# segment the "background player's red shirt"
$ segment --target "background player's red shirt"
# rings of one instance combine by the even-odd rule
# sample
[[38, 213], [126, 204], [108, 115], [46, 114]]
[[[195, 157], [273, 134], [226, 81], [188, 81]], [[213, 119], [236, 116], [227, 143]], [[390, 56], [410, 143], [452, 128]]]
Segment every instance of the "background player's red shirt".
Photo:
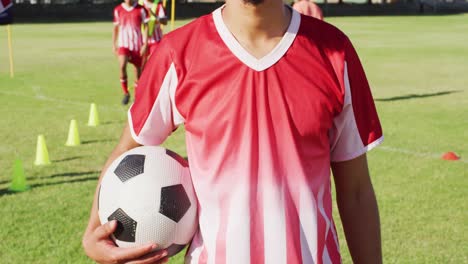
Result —
[[143, 43], [145, 36], [143, 36], [141, 29], [141, 25], [148, 22], [148, 17], [146, 11], [143, 7], [136, 4], [130, 7], [123, 3], [114, 8], [114, 24], [119, 26], [118, 40], [118, 44], [119, 48], [126, 48], [132, 51], [139, 51]]
[[146, 145], [157, 145], [162, 143], [177, 125], [185, 124], [187, 150], [194, 186], [199, 202], [199, 229], [185, 259], [191, 263], [272, 263], [276, 264], [315, 263], [340, 263], [339, 246], [332, 216], [332, 202], [330, 178], [330, 161], [343, 161], [356, 158], [383, 141], [381, 128], [367, 80], [357, 55], [349, 39], [341, 32], [327, 23], [293, 12], [289, 28], [275, 49], [261, 59], [254, 58], [239, 44], [224, 24], [220, 8], [211, 15], [203, 17], [165, 36], [157, 48], [158, 56], [151, 57], [140, 80], [135, 102], [129, 111], [129, 119], [132, 135], [137, 142]]

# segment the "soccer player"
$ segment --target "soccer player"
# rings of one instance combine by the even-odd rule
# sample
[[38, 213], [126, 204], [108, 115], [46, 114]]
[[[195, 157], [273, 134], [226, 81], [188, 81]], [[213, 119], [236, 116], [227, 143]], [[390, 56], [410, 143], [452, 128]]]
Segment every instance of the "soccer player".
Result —
[[323, 15], [322, 11], [318, 5], [313, 2], [313, 0], [296, 0], [292, 7], [301, 14], [317, 18], [318, 19], [323, 20]]
[[146, 9], [150, 15], [148, 25], [148, 30], [149, 34], [148, 39], [148, 50], [147, 54], [149, 55], [155, 48], [157, 43], [161, 40], [163, 36], [163, 32], [161, 26], [162, 25], [167, 25], [167, 16], [163, 4], [161, 0], [154, 0], [154, 3], [150, 0], [141, 1], [143, 5]]
[[[118, 57], [120, 72], [120, 80], [124, 95], [122, 102], [125, 106], [129, 102], [130, 96], [128, 88], [127, 71], [127, 66], [128, 62], [134, 65], [135, 71], [136, 79], [140, 78], [142, 62], [142, 56], [146, 53], [148, 38], [148, 29], [147, 25], [148, 19], [147, 13], [143, 7], [138, 5], [134, 0], [124, 0], [124, 2], [117, 6], [114, 11], [113, 48]], [[136, 89], [136, 80], [135, 82], [135, 91]]]
[[[165, 36], [156, 49], [158, 56], [151, 56], [140, 80], [134, 103], [128, 113], [129, 122], [104, 168], [123, 152], [141, 145], [160, 145], [177, 126], [184, 124], [186, 131], [186, 143], [193, 183], [198, 200], [199, 228], [186, 254], [186, 263], [249, 263], [254, 264], [341, 263], [337, 234], [332, 216], [331, 168], [333, 172], [338, 206], [348, 246], [354, 263], [382, 263], [379, 219], [376, 199], [369, 174], [365, 153], [382, 142], [383, 134], [365, 73], [353, 45], [345, 34], [325, 22], [303, 15], [284, 5], [282, 0], [227, 0], [224, 6]], [[88, 226], [83, 237], [83, 245], [88, 256], [101, 263], [160, 263], [166, 260], [166, 250], [151, 252], [157, 245], [147, 245], [131, 249], [116, 248], [108, 237], [116, 229], [116, 222], [100, 225], [95, 198]]]

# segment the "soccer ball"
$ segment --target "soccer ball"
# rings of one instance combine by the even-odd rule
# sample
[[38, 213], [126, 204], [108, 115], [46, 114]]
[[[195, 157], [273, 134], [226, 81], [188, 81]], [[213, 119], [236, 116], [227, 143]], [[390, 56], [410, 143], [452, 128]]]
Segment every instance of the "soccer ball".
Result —
[[117, 220], [117, 227], [112, 237], [117, 245], [121, 247], [129, 247], [142, 245], [152, 242], [157, 244], [159, 249], [167, 249], [170, 257], [184, 248], [191, 240], [198, 226], [197, 217], [197, 203], [192, 184], [187, 161], [175, 153], [162, 147], [150, 146], [141, 146], [126, 152], [116, 159], [109, 167], [103, 177], [99, 188], [98, 199], [98, 214], [102, 224], [112, 220]]

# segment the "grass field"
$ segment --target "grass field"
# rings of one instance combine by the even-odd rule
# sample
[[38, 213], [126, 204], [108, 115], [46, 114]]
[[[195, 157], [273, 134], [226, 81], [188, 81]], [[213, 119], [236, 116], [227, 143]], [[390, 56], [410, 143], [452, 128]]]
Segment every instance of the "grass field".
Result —
[[[116, 60], [111, 51], [111, 23], [68, 23], [64, 24], [22, 24], [13, 26], [13, 37], [15, 60], [15, 79], [9, 78], [5, 28], [0, 26], [0, 133], [2, 141], [0, 145], [0, 263], [93, 263], [85, 257], [81, 247], [81, 236], [87, 222], [89, 210], [99, 171], [118, 138], [126, 117], [126, 108], [120, 105], [121, 94], [119, 86]], [[386, 263], [468, 263], [468, 176], [466, 171], [468, 160], [468, 36], [468, 15], [451, 16], [397, 17], [371, 17], [333, 18], [328, 20], [346, 32], [354, 42], [368, 74], [386, 137], [384, 144], [369, 154], [371, 172], [380, 208], [384, 259]], [[14, 158], [22, 159], [31, 190], [23, 193], [11, 193], [7, 192]], [[44, 167], [34, 167], [36, 139], [39, 134], [45, 135], [53, 165]], [[78, 121], [82, 145], [78, 147], [64, 147], [71, 118]], [[183, 129], [178, 131], [164, 144], [185, 156]], [[97, 103], [102, 125], [95, 128], [86, 127], [90, 102]], [[336, 214], [344, 263], [351, 263], [339, 219]], [[459, 162], [441, 161], [440, 156], [447, 151], [454, 151], [463, 157]], [[182, 263], [182, 256], [177, 256], [170, 263]], [[188, 21], [179, 21], [178, 26]]]

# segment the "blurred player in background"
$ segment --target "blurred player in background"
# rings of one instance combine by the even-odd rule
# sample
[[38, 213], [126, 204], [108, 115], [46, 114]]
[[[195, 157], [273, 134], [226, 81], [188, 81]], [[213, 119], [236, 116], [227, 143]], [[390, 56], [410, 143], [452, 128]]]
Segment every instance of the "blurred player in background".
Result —
[[148, 30], [148, 47], [146, 55], [144, 57], [144, 61], [143, 65], [156, 46], [155, 44], [159, 42], [162, 39], [163, 33], [161, 25], [167, 25], [167, 16], [163, 4], [161, 0], [140, 0], [139, 4], [145, 7], [149, 15]]
[[[129, 104], [130, 96], [128, 88], [127, 71], [127, 63], [129, 62], [134, 65], [136, 78], [137, 80], [141, 74], [141, 70], [143, 59], [143, 55], [146, 53], [148, 41], [148, 28], [147, 24], [149, 20], [147, 12], [143, 7], [139, 5], [133, 0], [124, 0], [124, 2], [117, 6], [114, 10], [113, 50], [117, 54], [119, 63], [120, 73], [120, 80], [124, 95], [122, 102], [123, 105]], [[136, 88], [136, 79], [135, 81], [135, 90]]]
[[310, 16], [318, 19], [323, 20], [323, 15], [322, 11], [318, 5], [313, 2], [313, 0], [295, 0], [293, 7], [295, 10], [304, 15]]

